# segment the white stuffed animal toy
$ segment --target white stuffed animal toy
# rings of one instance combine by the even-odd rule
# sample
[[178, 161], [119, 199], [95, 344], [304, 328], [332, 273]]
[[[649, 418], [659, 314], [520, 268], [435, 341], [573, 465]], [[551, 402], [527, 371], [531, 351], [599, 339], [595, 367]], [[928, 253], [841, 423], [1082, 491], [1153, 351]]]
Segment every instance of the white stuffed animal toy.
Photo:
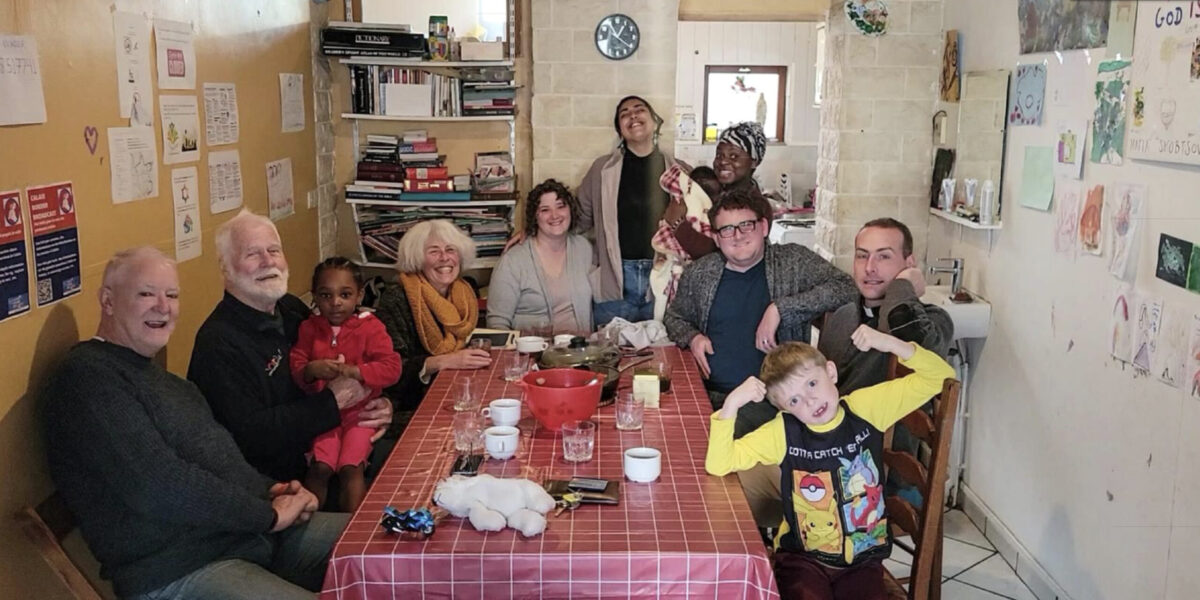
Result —
[[544, 531], [546, 524], [545, 514], [555, 507], [555, 501], [539, 484], [527, 479], [496, 478], [486, 473], [472, 477], [459, 475], [451, 476], [436, 485], [433, 498], [435, 503], [456, 517], [467, 517], [474, 528], [481, 531], [500, 531], [506, 526], [514, 528], [527, 537], [538, 535]]

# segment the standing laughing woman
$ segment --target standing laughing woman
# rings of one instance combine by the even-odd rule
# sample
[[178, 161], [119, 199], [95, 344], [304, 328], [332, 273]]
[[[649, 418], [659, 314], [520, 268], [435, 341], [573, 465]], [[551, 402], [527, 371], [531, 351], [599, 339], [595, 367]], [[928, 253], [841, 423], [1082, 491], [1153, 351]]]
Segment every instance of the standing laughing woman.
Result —
[[579, 187], [580, 218], [579, 229], [584, 232], [594, 230], [594, 264], [590, 279], [594, 298], [593, 317], [597, 327], [602, 327], [616, 316], [634, 322], [654, 319], [654, 301], [650, 291], [649, 277], [655, 254], [651, 242], [670, 197], [659, 185], [660, 176], [675, 160], [657, 146], [659, 133], [663, 120], [645, 100], [637, 96], [627, 96], [618, 103], [614, 117], [614, 127], [622, 140], [614, 151], [595, 160]]

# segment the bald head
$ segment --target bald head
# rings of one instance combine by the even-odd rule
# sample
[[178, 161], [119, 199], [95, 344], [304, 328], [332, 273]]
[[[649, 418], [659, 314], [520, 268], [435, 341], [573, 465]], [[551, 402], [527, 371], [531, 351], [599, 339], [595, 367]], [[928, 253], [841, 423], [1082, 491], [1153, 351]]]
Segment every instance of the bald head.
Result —
[[178, 315], [179, 283], [174, 261], [155, 248], [149, 247], [138, 247], [116, 253], [106, 266], [99, 295], [101, 315], [97, 336], [115, 344], [127, 347], [144, 356], [151, 357], [166, 345], [175, 326]]

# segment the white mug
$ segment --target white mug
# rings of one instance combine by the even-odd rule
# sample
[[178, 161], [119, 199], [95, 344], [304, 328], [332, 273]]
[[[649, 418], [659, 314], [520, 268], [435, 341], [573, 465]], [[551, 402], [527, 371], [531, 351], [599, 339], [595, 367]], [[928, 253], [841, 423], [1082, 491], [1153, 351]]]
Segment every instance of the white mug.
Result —
[[521, 415], [521, 403], [519, 400], [510, 398], [500, 398], [490, 402], [488, 407], [481, 409], [484, 416], [490, 418], [493, 424], [499, 426], [516, 426], [520, 419]]
[[561, 346], [565, 346], [569, 345], [571, 341], [575, 336], [572, 334], [559, 334], [554, 336], [554, 341], [555, 345]]
[[544, 338], [537, 336], [523, 336], [516, 339], [516, 347], [519, 352], [528, 354], [540, 352], [544, 351], [548, 346]]
[[637, 447], [628, 449], [624, 452], [623, 463], [624, 474], [630, 481], [642, 483], [651, 482], [657, 479], [661, 473], [661, 452], [657, 449], [646, 447]]
[[512, 426], [495, 426], [487, 428], [484, 432], [484, 442], [487, 453], [493, 458], [505, 460], [515, 455], [519, 439], [519, 430]]

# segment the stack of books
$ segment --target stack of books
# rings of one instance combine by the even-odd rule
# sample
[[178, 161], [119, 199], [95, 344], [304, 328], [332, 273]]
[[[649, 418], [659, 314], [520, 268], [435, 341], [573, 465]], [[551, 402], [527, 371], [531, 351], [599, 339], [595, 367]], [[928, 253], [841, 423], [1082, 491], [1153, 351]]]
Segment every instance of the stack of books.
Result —
[[396, 25], [334, 21], [321, 31], [321, 49], [326, 56], [365, 56], [422, 59], [427, 55], [427, 45], [424, 34], [411, 33], [409, 25]]
[[371, 134], [367, 136], [367, 144], [357, 168], [356, 178], [353, 184], [346, 187], [347, 200], [426, 202], [466, 201], [471, 199], [470, 185], [456, 186], [444, 163], [444, 156], [438, 154], [436, 138], [428, 137], [425, 130], [405, 132], [402, 137]]
[[358, 207], [358, 225], [365, 261], [377, 263], [394, 263], [397, 259], [397, 250], [400, 239], [407, 230], [421, 221], [431, 219], [447, 219], [469, 234], [476, 244], [478, 257], [492, 257], [500, 255], [509, 233], [509, 206], [458, 207], [434, 208], [415, 206], [396, 206], [378, 205]]
[[463, 82], [462, 87], [462, 112], [464, 116], [514, 115], [516, 86], [508, 82]]

